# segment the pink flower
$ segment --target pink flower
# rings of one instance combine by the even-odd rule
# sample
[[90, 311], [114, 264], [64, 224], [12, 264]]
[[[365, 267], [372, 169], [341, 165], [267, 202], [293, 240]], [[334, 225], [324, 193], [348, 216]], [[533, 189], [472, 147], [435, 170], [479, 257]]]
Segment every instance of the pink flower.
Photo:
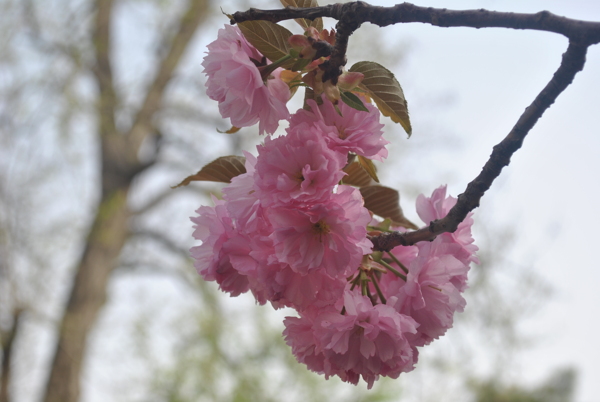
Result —
[[280, 77], [281, 69], [277, 69], [264, 81], [257, 65], [263, 61], [263, 56], [244, 37], [238, 27], [226, 26], [219, 31], [217, 40], [208, 45], [208, 53], [203, 62], [204, 72], [208, 77], [207, 84], [207, 93], [210, 98], [219, 102], [219, 108], [221, 115], [225, 118], [230, 118], [233, 125], [237, 127], [247, 127], [259, 122], [259, 133], [273, 133], [277, 129], [279, 120], [289, 118], [289, 113], [286, 104], [290, 97], [289, 87]]
[[236, 231], [225, 207], [225, 202], [214, 199], [215, 207], [202, 206], [197, 211], [201, 216], [190, 218], [196, 224], [193, 234], [194, 238], [202, 241], [202, 245], [191, 248], [191, 255], [195, 260], [194, 265], [200, 275], [207, 281], [216, 281], [222, 290], [236, 296], [247, 291], [249, 287], [247, 278], [236, 270], [231, 263], [231, 257], [235, 253], [235, 247], [231, 247], [231, 240], [239, 235]]
[[310, 370], [324, 373], [326, 377], [337, 375], [344, 381], [357, 384], [360, 377], [367, 382], [369, 390], [380, 375], [397, 378], [401, 372], [407, 372], [413, 369], [418, 356], [416, 349], [409, 344], [406, 336], [415, 333], [418, 325], [412, 318], [401, 314], [389, 306], [381, 304], [374, 306], [368, 298], [347, 290], [344, 295], [343, 304], [345, 311], [342, 315], [335, 305], [319, 310], [312, 308], [301, 314], [300, 318], [286, 318], [284, 335], [288, 344], [299, 361], [306, 364]]
[[406, 282], [399, 278], [395, 279], [396, 290], [393, 285], [388, 285], [387, 291], [398, 299], [393, 303], [388, 303], [400, 312], [413, 318], [420, 324], [417, 336], [409, 338], [414, 346], [422, 346], [444, 334], [452, 325], [455, 311], [463, 312], [465, 301], [458, 290], [451, 282], [451, 278], [459, 275], [466, 274], [467, 267], [451, 255], [440, 253], [432, 243], [419, 243], [419, 256], [408, 267], [409, 271]]
[[[285, 329], [283, 335], [287, 344], [292, 348], [292, 352], [298, 361], [305, 364], [311, 370], [321, 374], [325, 373], [325, 357], [321, 351], [321, 347], [314, 335], [313, 326], [316, 319], [322, 310], [315, 307], [310, 307], [303, 311], [299, 318], [293, 317], [286, 317], [284, 320]], [[327, 373], [327, 378], [333, 374]]]
[[309, 130], [291, 132], [287, 135], [273, 139], [266, 137], [264, 145], [258, 146], [258, 156], [256, 165], [255, 182], [258, 191], [256, 196], [260, 198], [263, 206], [292, 203], [301, 204], [323, 202], [329, 198], [335, 186], [345, 174], [342, 169], [346, 163], [346, 156], [333, 151], [328, 148], [323, 138], [316, 132]]
[[279, 268], [271, 272], [270, 276], [267, 280], [263, 281], [268, 288], [269, 299], [274, 307], [278, 308], [286, 306], [291, 307], [301, 312], [310, 307], [322, 308], [326, 306], [332, 305], [341, 298], [347, 283], [345, 277], [339, 277], [333, 278], [321, 271], [313, 271], [306, 275], [302, 275], [292, 270], [288, 264], [281, 264]]
[[276, 255], [279, 261], [290, 265], [292, 270], [306, 276], [312, 270], [324, 270], [330, 276], [334, 278], [340, 276], [344, 277], [355, 271], [358, 267], [364, 254], [370, 253], [372, 246], [371, 242], [366, 238], [366, 224], [372, 219], [363, 205], [362, 197], [357, 189], [347, 186], [338, 186], [338, 194], [333, 194], [327, 203], [318, 204], [302, 209], [294, 207], [275, 207], [268, 210], [267, 215], [273, 227], [272, 237]]
[[238, 229], [248, 233], [253, 233], [265, 230], [269, 232], [268, 223], [264, 218], [263, 208], [261, 206], [254, 187], [255, 183], [255, 173], [256, 157], [244, 151], [246, 159], [245, 165], [246, 173], [237, 176], [232, 179], [230, 184], [223, 189], [223, 197], [226, 201], [226, 206], [230, 216], [235, 222]]
[[[435, 190], [429, 199], [422, 194], [417, 197], [417, 212], [422, 220], [427, 224], [434, 220], [444, 218], [456, 203], [457, 199], [450, 196], [446, 197], [446, 186], [444, 185]], [[445, 233], [441, 235], [448, 242], [454, 242], [461, 246], [463, 250], [457, 257], [466, 264], [473, 262], [478, 263], [479, 261], [475, 254], [478, 249], [474, 242], [471, 232], [471, 228], [474, 222], [472, 217], [473, 213], [471, 211], [467, 216], [458, 226], [457, 230], [453, 233]]]
[[[472, 217], [473, 213], [469, 213], [465, 219], [458, 226], [457, 230], [453, 233], [444, 233], [438, 236], [435, 241], [439, 243], [444, 243], [444, 245], [437, 248], [444, 253], [451, 254], [465, 265], [467, 269], [464, 274], [453, 277], [452, 281], [460, 291], [466, 290], [467, 275], [468, 267], [471, 262], [480, 263], [475, 253], [478, 249], [474, 242], [471, 232], [471, 228], [474, 222]], [[434, 220], [444, 218], [450, 210], [456, 204], [457, 199], [450, 196], [446, 197], [446, 186], [442, 186], [435, 190], [429, 199], [421, 194], [417, 199], [417, 212], [422, 220], [427, 224]]]
[[365, 101], [365, 105], [370, 112], [359, 111], [341, 102], [337, 104], [343, 116], [339, 115], [334, 106], [329, 100], [323, 98], [323, 104], [319, 107], [314, 100], [309, 100], [310, 111], [301, 109], [291, 116], [289, 132], [293, 132], [297, 130], [307, 130], [306, 125], [312, 127], [324, 136], [330, 148], [344, 154], [351, 152], [372, 159], [381, 161], [387, 157], [388, 153], [385, 147], [389, 142], [382, 137], [384, 125], [379, 122], [380, 115], [378, 109]]

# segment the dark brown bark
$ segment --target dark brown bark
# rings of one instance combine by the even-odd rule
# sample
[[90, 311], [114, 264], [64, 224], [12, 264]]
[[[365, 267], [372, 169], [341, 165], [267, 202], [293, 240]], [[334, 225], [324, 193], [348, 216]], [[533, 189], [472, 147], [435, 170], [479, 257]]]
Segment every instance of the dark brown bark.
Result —
[[201, 21], [207, 14], [209, 0], [190, 0], [188, 9], [181, 19], [179, 30], [171, 40], [171, 46], [166, 56], [161, 62], [154, 80], [131, 128], [127, 133], [119, 133], [115, 124], [115, 110], [120, 104], [113, 85], [111, 54], [111, 16], [113, 0], [97, 0], [96, 5], [95, 30], [93, 38], [96, 56], [94, 72], [99, 91], [97, 114], [102, 166], [102, 194], [99, 206], [81, 258], [77, 266], [71, 291], [59, 328], [56, 346], [44, 397], [44, 402], [75, 402], [79, 399], [80, 389], [79, 381], [85, 353], [88, 336], [106, 299], [106, 292], [111, 272], [116, 268], [120, 254], [129, 236], [129, 220], [131, 213], [127, 204], [128, 191], [133, 180], [144, 168], [137, 159], [139, 147], [146, 136], [151, 132], [155, 115], [159, 109], [166, 87]]
[[285, 9], [269, 10], [250, 9], [244, 12], [237, 12], [232, 15], [231, 24], [252, 20], [264, 20], [272, 22], [301, 18], [312, 20], [321, 17], [329, 17], [338, 20], [336, 27], [336, 42], [329, 61], [320, 66], [325, 71], [323, 81], [331, 79], [334, 84], [346, 63], [346, 51], [349, 38], [365, 21], [383, 27], [391, 24], [420, 22], [442, 27], [470, 27], [477, 28], [498, 27], [516, 29], [538, 30], [556, 33], [566, 36], [570, 41], [589, 45], [600, 43], [600, 22], [581, 21], [555, 15], [547, 11], [531, 14], [510, 13], [489, 11], [481, 9], [460, 11], [416, 6], [407, 2], [389, 7], [374, 6], [361, 1], [306, 8], [285, 7]]

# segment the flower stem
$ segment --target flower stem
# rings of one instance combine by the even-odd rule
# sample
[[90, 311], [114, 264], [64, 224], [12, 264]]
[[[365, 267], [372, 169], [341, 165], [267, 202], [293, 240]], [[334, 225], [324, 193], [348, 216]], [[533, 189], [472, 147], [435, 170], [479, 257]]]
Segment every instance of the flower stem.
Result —
[[360, 271], [355, 278], [350, 281], [350, 282], [352, 285], [350, 289], [351, 290], [353, 290], [356, 286], [358, 283], [360, 279]]
[[368, 296], [368, 282], [369, 280], [365, 272], [363, 271], [362, 270], [360, 274], [361, 290], [361, 294], [364, 296]]
[[284, 56], [270, 64], [259, 68], [260, 73], [263, 80], [266, 84], [266, 82], [270, 74], [282, 65], [292, 58], [293, 57], [289, 54]]
[[382, 260], [378, 262], [384, 266], [395, 275], [398, 277], [399, 277], [405, 281], [406, 282], [407, 281], [407, 277], [398, 271], [386, 262], [383, 260]]
[[386, 304], [386, 300], [379, 286], [375, 273], [373, 272], [371, 275], [371, 279], [374, 286], [380, 299], [383, 304]]
[[399, 261], [389, 250], [387, 253], [394, 261], [398, 266], [402, 268], [402, 269], [407, 275], [409, 271], [406, 266]]

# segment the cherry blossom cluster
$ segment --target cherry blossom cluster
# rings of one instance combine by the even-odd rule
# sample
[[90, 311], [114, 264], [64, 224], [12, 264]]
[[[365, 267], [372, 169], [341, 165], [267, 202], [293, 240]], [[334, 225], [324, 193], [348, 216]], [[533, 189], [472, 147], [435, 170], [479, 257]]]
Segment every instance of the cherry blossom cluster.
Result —
[[[219, 102], [220, 113], [239, 128], [259, 123], [259, 132], [274, 133], [280, 120], [290, 121], [286, 134], [275, 138], [267, 136], [255, 155], [245, 152], [245, 173], [235, 176], [223, 190], [223, 200], [213, 198], [214, 206], [201, 206], [192, 220], [195, 224], [194, 237], [202, 242], [191, 250], [195, 267], [205, 280], [217, 282], [222, 290], [234, 296], [250, 291], [260, 305], [269, 302], [275, 308], [292, 307], [299, 316], [285, 318], [284, 337], [297, 359], [313, 371], [357, 384], [360, 377], [371, 387], [380, 375], [397, 378], [400, 373], [411, 371], [417, 362], [418, 349], [444, 334], [452, 326], [454, 312], [463, 310], [465, 301], [461, 294], [465, 289], [470, 262], [477, 262], [471, 231], [473, 221], [470, 215], [454, 233], [441, 234], [434, 241], [407, 247], [399, 246], [389, 252], [375, 252], [367, 235], [388, 230], [404, 230], [374, 217], [366, 207], [359, 189], [342, 183], [346, 174], [343, 170], [353, 156], [383, 161], [387, 156], [379, 110], [363, 97], [366, 112], [336, 101], [340, 94], [336, 85], [312, 85], [320, 80], [318, 66], [324, 60], [309, 49], [318, 40], [332, 40], [333, 34], [309, 32], [302, 39], [295, 35], [289, 41], [300, 49], [297, 54], [310, 56], [304, 69], [306, 83], [315, 90], [317, 100], [307, 99], [308, 107], [290, 115], [286, 105], [291, 95], [290, 82], [283, 79], [287, 71], [274, 66], [249, 43], [237, 27], [226, 26], [209, 46], [203, 63], [209, 97]], [[439, 187], [431, 197], [418, 196], [417, 213], [425, 224], [445, 216], [457, 200], [446, 196], [446, 187]], [[354, 81], [349, 88], [362, 78], [348, 74], [346, 83]]]

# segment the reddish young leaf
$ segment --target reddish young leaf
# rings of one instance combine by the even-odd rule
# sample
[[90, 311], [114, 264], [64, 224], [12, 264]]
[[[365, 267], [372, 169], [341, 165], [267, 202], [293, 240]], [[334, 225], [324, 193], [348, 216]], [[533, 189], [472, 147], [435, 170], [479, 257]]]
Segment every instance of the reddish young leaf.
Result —
[[[284, 7], [290, 6], [291, 7], [301, 8], [318, 7], [318, 2], [315, 0], [280, 0]], [[305, 31], [311, 26], [315, 27], [320, 33], [323, 29], [323, 22], [321, 16], [312, 21], [307, 19], [300, 18], [295, 20]]]
[[[291, 47], [288, 42], [288, 38], [293, 35], [288, 29], [268, 21], [258, 20], [256, 21], [248, 21], [240, 23], [238, 25], [244, 36], [255, 48], [272, 62], [276, 61], [288, 54]], [[286, 68], [290, 68], [296, 62], [292, 59], [280, 66]]]
[[401, 226], [408, 229], [419, 229], [416, 225], [411, 222], [404, 216], [401, 208], [399, 202], [400, 197], [398, 191], [384, 186], [376, 185], [361, 187], [360, 191], [364, 199], [365, 207], [374, 214], [384, 218], [388, 218], [392, 221], [394, 226]]
[[246, 173], [245, 164], [245, 158], [240, 156], [223, 156], [213, 161], [206, 165], [197, 173], [186, 178], [181, 183], [171, 188], [175, 188], [188, 185], [191, 181], [205, 181], [230, 183], [231, 179], [241, 174]]
[[376, 171], [377, 170], [375, 166], [371, 160], [362, 156], [358, 155], [358, 162], [361, 166], [375, 182], [379, 183], [379, 180], [377, 176]]
[[366, 90], [373, 99], [377, 105], [382, 114], [389, 117], [395, 122], [401, 124], [410, 137], [412, 130], [408, 112], [407, 103], [403, 91], [394, 74], [384, 67], [377, 63], [368, 61], [362, 61], [353, 65], [349, 70], [351, 72], [361, 72], [364, 76], [363, 80], [359, 88]]
[[241, 128], [239, 127], [232, 126], [229, 130], [225, 131], [220, 131], [222, 130], [217, 129], [217, 132], [224, 134], [233, 134], [238, 132]]
[[376, 184], [375, 182], [371, 177], [358, 162], [352, 162], [346, 166], [343, 170], [348, 174], [342, 178], [343, 184], [350, 185], [358, 187], [363, 187]]

